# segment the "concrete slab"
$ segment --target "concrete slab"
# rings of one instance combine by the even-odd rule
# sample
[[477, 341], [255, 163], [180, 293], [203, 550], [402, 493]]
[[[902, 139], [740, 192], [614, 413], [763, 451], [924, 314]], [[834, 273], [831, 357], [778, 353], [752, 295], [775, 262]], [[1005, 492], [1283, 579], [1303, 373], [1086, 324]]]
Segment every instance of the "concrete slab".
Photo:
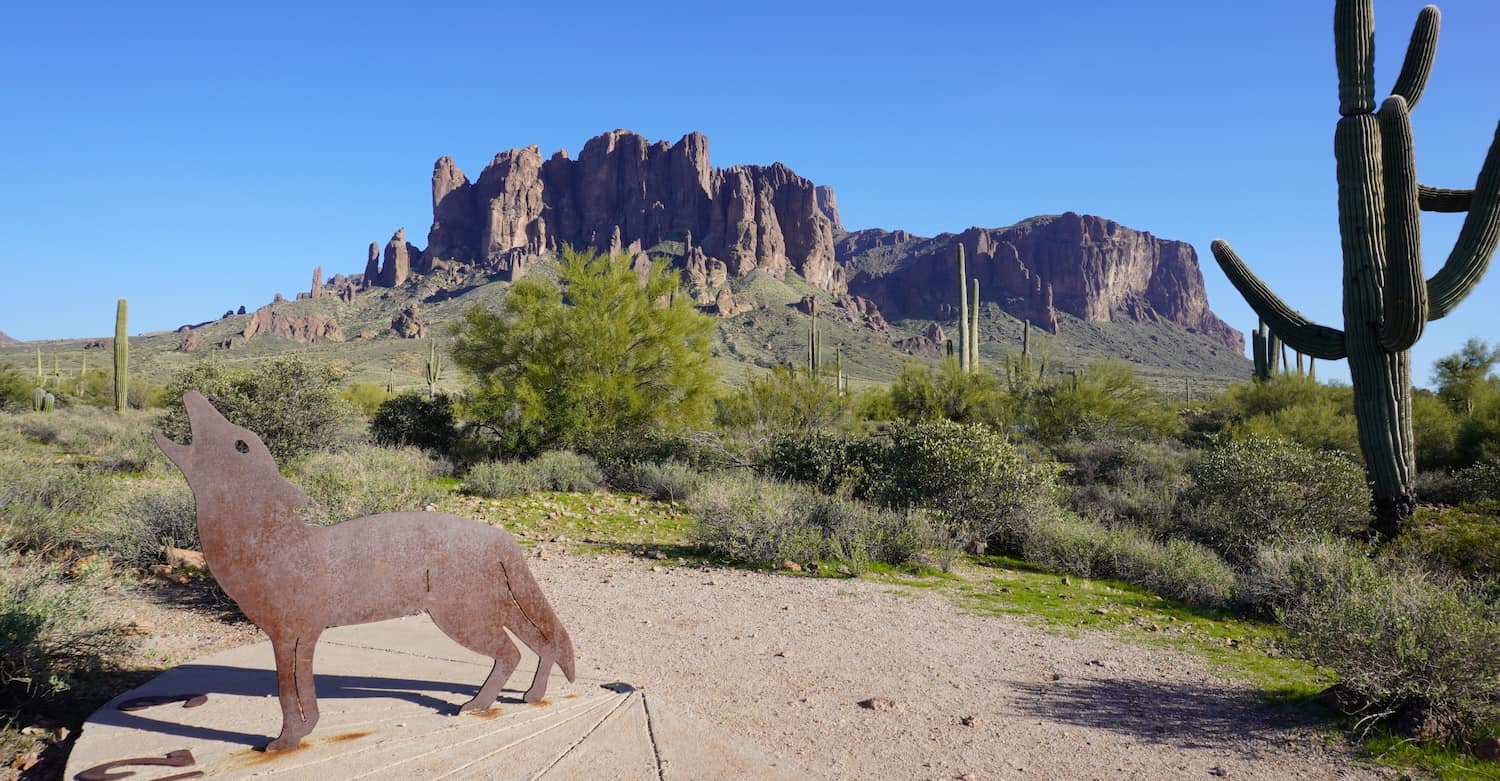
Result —
[[[673, 781], [677, 779], [805, 779], [813, 776], [790, 761], [774, 756], [642, 688], [607, 688], [608, 681], [582, 678], [570, 684], [554, 668], [545, 701], [531, 706], [519, 700], [537, 661], [519, 642], [525, 656], [497, 706], [483, 714], [456, 715], [457, 707], [471, 696], [490, 669], [490, 660], [461, 648], [422, 616], [329, 630], [318, 643], [315, 665], [321, 720], [301, 749], [275, 755], [257, 751], [281, 728], [273, 656], [268, 642], [215, 654], [171, 670], [108, 703], [88, 718], [71, 753], [65, 778], [155, 781], [195, 778], [362, 779], [526, 779], [626, 781]], [[179, 698], [128, 712], [118, 706], [143, 697], [169, 698], [205, 694], [203, 703], [189, 708]]]

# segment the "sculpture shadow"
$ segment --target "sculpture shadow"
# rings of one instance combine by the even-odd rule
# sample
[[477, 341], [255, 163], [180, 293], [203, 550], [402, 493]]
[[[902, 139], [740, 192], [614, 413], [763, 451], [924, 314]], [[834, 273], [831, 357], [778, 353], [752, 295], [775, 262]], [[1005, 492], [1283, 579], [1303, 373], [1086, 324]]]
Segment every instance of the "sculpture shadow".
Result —
[[[178, 667], [162, 677], [151, 693], [166, 694], [208, 694], [211, 707], [215, 695], [232, 695], [259, 698], [266, 703], [268, 723], [280, 721], [276, 697], [278, 690], [276, 674], [273, 670], [190, 664]], [[477, 683], [466, 684], [457, 682], [359, 676], [317, 674], [315, 678], [318, 698], [326, 707], [341, 699], [384, 698], [403, 700], [446, 714], [457, 714], [458, 704], [424, 693], [434, 691], [454, 693], [467, 700], [477, 688]], [[170, 703], [132, 712], [120, 711], [113, 702], [93, 716], [94, 723], [182, 737], [236, 743], [258, 748], [266, 744], [273, 735], [200, 727], [174, 722], [174, 716], [186, 712], [180, 703]], [[520, 697], [502, 697], [497, 702], [521, 703]]]
[[1263, 748], [1285, 742], [1289, 731], [1325, 725], [1329, 718], [1327, 711], [1307, 701], [1270, 704], [1257, 691], [1180, 682], [1119, 679], [1065, 679], [1057, 682], [1014, 685], [1017, 709], [1030, 716], [1127, 735], [1143, 742], [1182, 749], [1201, 748], [1232, 748], [1249, 758], [1259, 757]]

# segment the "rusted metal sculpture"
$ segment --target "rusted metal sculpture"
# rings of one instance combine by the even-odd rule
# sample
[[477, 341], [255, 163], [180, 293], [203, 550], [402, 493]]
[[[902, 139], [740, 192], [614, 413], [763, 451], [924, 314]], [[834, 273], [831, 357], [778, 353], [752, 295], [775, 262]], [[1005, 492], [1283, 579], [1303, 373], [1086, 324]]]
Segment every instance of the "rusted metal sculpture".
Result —
[[521, 654], [504, 630], [508, 629], [541, 658], [525, 702], [542, 700], [553, 663], [558, 665], [570, 682], [575, 678], [572, 642], [530, 573], [521, 549], [506, 531], [440, 512], [381, 513], [322, 528], [303, 523], [295, 512], [308, 498], [299, 488], [282, 477], [272, 456], [255, 433], [230, 423], [199, 393], [190, 391], [183, 396], [191, 427], [191, 444], [178, 444], [156, 432], [156, 443], [186, 476], [193, 492], [203, 553], [215, 579], [248, 618], [269, 635], [274, 651], [283, 726], [266, 751], [294, 749], [319, 721], [312, 666], [314, 645], [324, 628], [372, 622], [427, 612], [438, 627], [463, 646], [495, 660], [492, 671], [460, 712], [489, 709], [520, 660]]

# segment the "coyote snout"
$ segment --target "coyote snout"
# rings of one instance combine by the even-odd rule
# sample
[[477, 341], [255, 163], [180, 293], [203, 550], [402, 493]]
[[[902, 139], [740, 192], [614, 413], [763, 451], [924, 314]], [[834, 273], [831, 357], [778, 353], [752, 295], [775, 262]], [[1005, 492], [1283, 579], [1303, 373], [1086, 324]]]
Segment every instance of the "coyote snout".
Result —
[[282, 477], [272, 456], [254, 432], [231, 424], [200, 394], [191, 390], [183, 396], [191, 424], [191, 442], [183, 446], [155, 433], [157, 444], [184, 473], [193, 491], [203, 551], [213, 576], [251, 621], [268, 634], [274, 648], [283, 725], [280, 735], [265, 748], [270, 752], [295, 747], [319, 720], [312, 668], [313, 649], [324, 628], [377, 621], [424, 612], [453, 640], [496, 661], [478, 692], [459, 711], [488, 709], [520, 660], [520, 652], [504, 630], [508, 629], [541, 658], [525, 700], [532, 703], [543, 698], [553, 663], [572, 681], [575, 673], [571, 640], [528, 570], [522, 550], [506, 531], [444, 513], [406, 512], [367, 516], [328, 527], [308, 526], [295, 513], [308, 499], [300, 489]]

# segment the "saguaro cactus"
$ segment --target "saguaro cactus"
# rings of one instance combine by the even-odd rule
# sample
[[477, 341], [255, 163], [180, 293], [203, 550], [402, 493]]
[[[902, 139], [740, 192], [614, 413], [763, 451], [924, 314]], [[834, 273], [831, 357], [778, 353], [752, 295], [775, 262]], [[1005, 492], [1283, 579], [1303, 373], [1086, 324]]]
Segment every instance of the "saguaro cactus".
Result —
[[122, 412], [126, 409], [128, 400], [128, 342], [127, 325], [128, 307], [126, 298], [119, 298], [117, 304], [117, 308], [114, 346], [114, 380], [115, 406], [116, 410]]
[[980, 305], [980, 281], [976, 277], [972, 282], [972, 302], [971, 315], [972, 319], [969, 324], [970, 370], [977, 371], [979, 367], [979, 327]]
[[966, 274], [965, 251], [964, 247], [961, 243], [956, 245], [959, 288], [959, 301], [960, 309], [958, 325], [959, 339], [958, 343], [960, 366], [963, 373], [968, 373], [970, 368], [970, 359], [971, 355], [969, 333], [968, 295]]
[[[1472, 190], [1442, 190], [1417, 183], [1410, 116], [1425, 87], [1435, 53], [1439, 24], [1439, 9], [1429, 5], [1420, 12], [1393, 93], [1375, 110], [1373, 0], [1337, 0], [1335, 7], [1335, 43], [1341, 116], [1334, 136], [1344, 272], [1343, 331], [1314, 323], [1286, 304], [1255, 276], [1223, 239], [1213, 242], [1213, 254], [1230, 280], [1276, 335], [1298, 352], [1329, 360], [1348, 357], [1360, 442], [1373, 491], [1376, 532], [1393, 537], [1415, 508], [1413, 481], [1415, 474], [1410, 348], [1420, 337], [1426, 322], [1448, 315], [1481, 279], [1500, 240], [1500, 131], [1494, 139]], [[1442, 269], [1424, 281], [1419, 211], [1468, 212], [1457, 240]]]
[[443, 360], [437, 349], [435, 339], [430, 345], [430, 353], [426, 363], [424, 375], [429, 387], [429, 399], [435, 398], [437, 384], [441, 378]]

